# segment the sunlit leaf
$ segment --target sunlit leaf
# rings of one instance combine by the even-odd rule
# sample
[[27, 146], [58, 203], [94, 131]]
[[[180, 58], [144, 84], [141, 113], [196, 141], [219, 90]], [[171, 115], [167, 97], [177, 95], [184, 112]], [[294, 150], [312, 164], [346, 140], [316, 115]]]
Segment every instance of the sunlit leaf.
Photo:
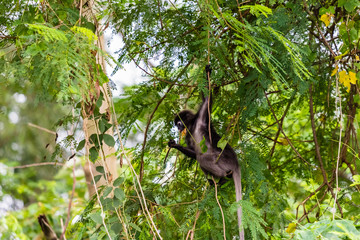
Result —
[[331, 20], [334, 15], [329, 13], [325, 13], [327, 14], [323, 14], [320, 19], [320, 20], [324, 22], [326, 26], [329, 26]]
[[350, 83], [355, 85], [357, 80], [356, 73], [355, 73], [351, 71], [349, 71], [349, 79]]
[[286, 232], [290, 234], [295, 232], [297, 224], [295, 223], [290, 223], [287, 229], [286, 228]]

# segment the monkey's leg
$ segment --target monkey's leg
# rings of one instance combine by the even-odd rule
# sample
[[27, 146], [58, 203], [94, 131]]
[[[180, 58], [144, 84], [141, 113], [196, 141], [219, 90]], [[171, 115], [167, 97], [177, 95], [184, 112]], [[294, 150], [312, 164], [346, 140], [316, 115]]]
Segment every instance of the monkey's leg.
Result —
[[218, 182], [218, 185], [221, 186], [227, 182], [229, 180], [226, 178], [232, 178], [232, 172], [233, 174], [232, 170], [230, 170], [226, 172], [226, 177], [221, 177]]
[[211, 187], [212, 186], [215, 184], [213, 180], [211, 179], [207, 179]]
[[[227, 182], [228, 182], [228, 179], [227, 179], [223, 177], [222, 178], [221, 177], [217, 183], [218, 186], [220, 187]], [[209, 183], [211, 186], [215, 185], [214, 181], [211, 179], [207, 179]]]
[[226, 178], [222, 177], [223, 178], [220, 178], [217, 184], [220, 186], [221, 186], [227, 182], [228, 180]]
[[231, 172], [231, 170], [229, 169], [223, 169], [225, 168], [220, 166], [222, 165], [220, 164], [215, 160], [217, 159], [216, 155], [215, 155], [211, 153], [206, 153], [197, 156], [197, 160], [198, 160], [201, 167], [201, 168], [211, 175], [216, 176], [214, 177], [222, 178], [228, 175], [229, 171]]

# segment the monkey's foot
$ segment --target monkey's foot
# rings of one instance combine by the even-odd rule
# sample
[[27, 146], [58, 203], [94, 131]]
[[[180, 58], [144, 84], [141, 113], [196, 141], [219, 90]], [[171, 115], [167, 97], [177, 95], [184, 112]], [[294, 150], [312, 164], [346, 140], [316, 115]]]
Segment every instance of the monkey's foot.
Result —
[[[218, 186], [220, 187], [228, 181], [226, 178], [220, 178], [218, 182], [217, 181], [217, 186]], [[207, 179], [210, 185], [210, 186], [214, 186], [215, 184], [213, 180], [211, 179]]]
[[226, 177], [231, 178], [232, 178], [232, 172], [233, 174], [232, 170], [230, 170], [226, 172]]
[[211, 179], [207, 179], [210, 185], [213, 186], [214, 185], [214, 181]]
[[220, 178], [217, 184], [220, 186], [221, 186], [227, 182], [228, 180], [225, 178]]

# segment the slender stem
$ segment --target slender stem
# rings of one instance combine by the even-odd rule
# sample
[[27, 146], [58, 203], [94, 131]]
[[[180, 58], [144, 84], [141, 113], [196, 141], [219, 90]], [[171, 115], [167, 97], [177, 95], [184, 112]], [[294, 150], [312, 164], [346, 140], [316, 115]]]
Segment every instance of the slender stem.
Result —
[[217, 184], [213, 176], [212, 175], [212, 179], [214, 183], [215, 187], [215, 197], [220, 209], [222, 217], [223, 227], [223, 235], [225, 240], [226, 240], [226, 234], [225, 219], [223, 211], [220, 203], [218, 199], [217, 192]]
[[321, 171], [323, 176], [324, 181], [327, 185], [328, 184], [328, 180], [326, 174], [326, 170], [325, 172], [324, 166], [321, 155], [320, 151], [320, 147], [318, 141], [316, 133], [316, 129], [314, 117], [313, 103], [312, 92], [312, 85], [311, 83], [309, 90], [309, 99], [310, 97], [309, 107], [311, 123], [312, 130], [315, 147], [316, 156], [319, 162]]

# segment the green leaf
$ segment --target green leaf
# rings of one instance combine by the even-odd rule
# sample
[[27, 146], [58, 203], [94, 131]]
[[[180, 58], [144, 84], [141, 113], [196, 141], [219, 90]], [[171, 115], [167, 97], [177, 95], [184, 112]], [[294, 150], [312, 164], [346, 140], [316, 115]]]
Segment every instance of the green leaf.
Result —
[[141, 232], [141, 230], [137, 225], [132, 222], [128, 222], [130, 223], [128, 224], [136, 230], [140, 232]]
[[356, 43], [357, 45], [358, 36], [358, 32], [354, 27], [352, 28], [351, 28], [349, 32], [350, 36], [350, 41], [352, 42], [356, 41], [355, 45]]
[[360, 185], [360, 175], [355, 175], [353, 177], [354, 181], [355, 182], [349, 185], [351, 186]]
[[348, 1], [346, 0], [338, 0], [338, 7], [340, 7], [344, 6], [344, 4]]
[[103, 138], [102, 134], [99, 135], [94, 133], [94, 135], [93, 133], [90, 137], [90, 142], [94, 144], [95, 146], [95, 147], [99, 148], [100, 147], [99, 144], [99, 139], [101, 143], [102, 139], [102, 136]]
[[102, 224], [102, 218], [100, 214], [100, 212], [96, 212], [89, 215], [89, 216], [94, 222], [98, 224]]
[[241, 12], [242, 11], [250, 9], [250, 13], [256, 16], [257, 17], [261, 16], [259, 15], [265, 15], [263, 16], [267, 17], [272, 14], [272, 10], [269, 8], [265, 6], [256, 4], [254, 5], [245, 5], [241, 7], [240, 8]]
[[335, 14], [335, 7], [333, 6], [329, 6], [329, 8], [325, 8], [325, 7], [320, 8], [319, 13], [320, 16], [325, 14], [328, 13]]
[[113, 188], [114, 187], [108, 187], [110, 186], [106, 187], [103, 193], [103, 197], [106, 197], [107, 196], [112, 192]]
[[351, 196], [351, 200], [354, 204], [359, 205], [360, 205], [360, 193], [358, 192], [354, 192]]
[[76, 149], [76, 151], [79, 151], [83, 149], [85, 145], [85, 139], [81, 141], [80, 141]]
[[89, 149], [89, 158], [91, 162], [95, 163], [96, 159], [97, 161], [98, 156], [98, 152], [96, 148], [94, 147], [93, 147]]
[[97, 166], [96, 169], [97, 172], [104, 174], [105, 173], [104, 168], [103, 166]]
[[114, 181], [113, 186], [117, 187], [121, 185], [124, 181], [124, 178], [123, 177], [119, 177]]
[[222, 149], [223, 151], [225, 147], [226, 147], [227, 143], [227, 141], [224, 136], [218, 141], [217, 146], [217, 147]]
[[106, 129], [105, 125], [103, 121], [103, 118], [101, 118], [98, 123], [98, 126], [101, 133], [104, 133]]
[[98, 70], [100, 74], [99, 84], [102, 85], [105, 83], [109, 82], [109, 79], [103, 71], [101, 65], [99, 64], [97, 65], [98, 69]]
[[206, 140], [204, 136], [201, 142], [200, 141], [200, 146], [202, 153], [206, 153], [208, 148], [207, 149]]
[[99, 109], [100, 108], [104, 99], [103, 94], [101, 93], [97, 101], [96, 100], [96, 105]]
[[353, 177], [355, 181], [356, 182], [360, 182], [360, 175], [354, 175]]
[[40, 35], [44, 37], [45, 41], [49, 42], [50, 41], [58, 40], [61, 41], [68, 42], [68, 40], [64, 32], [56, 29], [55, 28], [51, 28], [44, 25], [36, 24], [28, 24], [29, 28], [30, 29], [35, 31]]
[[122, 227], [121, 223], [115, 222], [117, 223], [114, 223], [111, 227], [111, 228], [114, 232], [118, 233], [122, 232]]
[[95, 183], [96, 183], [101, 179], [102, 175], [98, 175], [94, 176]]
[[115, 197], [115, 198], [112, 199], [112, 208], [116, 209], [114, 208], [120, 208], [122, 206], [122, 202], [124, 201], [121, 201]]
[[358, 0], [348, 0], [344, 5], [346, 11], [351, 12], [354, 10], [356, 10], [354, 9], [360, 5], [360, 4]]
[[105, 143], [109, 146], [113, 147], [115, 146], [115, 142], [114, 138], [110, 135], [106, 134], [103, 134], [103, 139]]
[[123, 201], [125, 198], [125, 194], [123, 190], [119, 188], [115, 188], [114, 193], [115, 197], [117, 198], [121, 201]]

